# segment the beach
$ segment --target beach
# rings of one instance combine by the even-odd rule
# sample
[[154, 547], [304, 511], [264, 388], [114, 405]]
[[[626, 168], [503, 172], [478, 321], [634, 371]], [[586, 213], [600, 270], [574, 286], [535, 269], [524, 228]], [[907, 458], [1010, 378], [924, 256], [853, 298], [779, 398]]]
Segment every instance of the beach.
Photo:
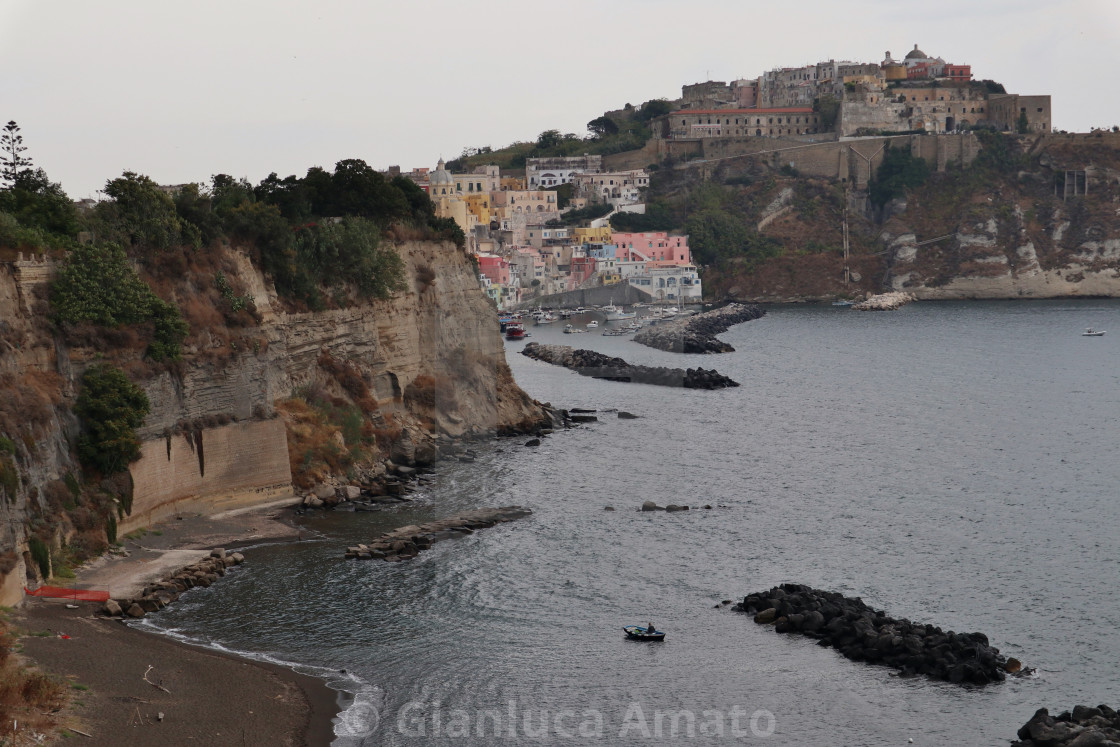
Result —
[[[78, 736], [82, 744], [151, 746], [171, 744], [228, 745], [327, 745], [333, 739], [332, 718], [337, 714], [337, 694], [320, 680], [275, 665], [238, 658], [136, 629], [98, 614], [100, 603], [29, 598], [13, 615], [13, 622], [25, 633], [19, 640], [23, 655], [44, 670], [67, 681], [72, 702], [61, 715], [60, 723], [91, 736]], [[157, 576], [206, 555], [213, 546], [235, 547], [267, 541], [299, 541], [299, 531], [278, 519], [276, 505], [210, 517], [185, 517], [155, 526], [145, 535], [122, 541], [130, 556], [100, 559], [79, 572], [74, 584], [111, 587], [113, 596], [123, 596]]]

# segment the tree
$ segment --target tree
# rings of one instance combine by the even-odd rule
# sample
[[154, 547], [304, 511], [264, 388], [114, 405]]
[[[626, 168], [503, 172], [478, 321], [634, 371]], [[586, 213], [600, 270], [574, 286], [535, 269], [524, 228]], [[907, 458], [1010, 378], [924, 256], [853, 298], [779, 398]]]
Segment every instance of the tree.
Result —
[[618, 125], [611, 119], [604, 115], [592, 120], [586, 126], [593, 136], [600, 139], [607, 136], [617, 134], [619, 130]]
[[0, 137], [0, 178], [13, 187], [19, 174], [32, 166], [32, 160], [21, 155], [27, 149], [20, 134], [20, 126], [13, 120], [8, 122], [1, 132]]
[[131, 245], [165, 250], [179, 244], [183, 238], [183, 225], [177, 213], [174, 200], [149, 177], [126, 171], [121, 177], [107, 182], [105, 191], [114, 201], [98, 204], [98, 212], [108, 225], [117, 230]]
[[23, 228], [40, 230], [48, 234], [72, 237], [80, 230], [76, 207], [58, 183], [51, 182], [43, 170], [27, 168], [17, 174], [12, 188], [0, 191], [0, 211], [12, 214]]
[[1021, 111], [1017, 121], [1017, 128], [1018, 134], [1027, 134], [1029, 131], [1029, 121], [1025, 111]]
[[126, 470], [128, 464], [141, 456], [140, 443], [136, 431], [150, 410], [150, 403], [144, 391], [130, 381], [122, 371], [107, 364], [101, 364], [90, 367], [82, 377], [82, 387], [74, 407], [75, 412], [82, 421], [82, 433], [78, 441], [78, 454], [83, 464], [101, 471], [105, 476]]
[[537, 148], [543, 151], [549, 150], [558, 146], [563, 142], [563, 136], [557, 129], [550, 129], [539, 134], [537, 141]]
[[826, 94], [815, 100], [813, 104], [813, 108], [820, 116], [821, 127], [822, 131], [832, 131], [835, 127], [836, 121], [838, 117], [840, 109], [840, 102], [833, 96]]
[[654, 99], [643, 104], [638, 113], [638, 119], [641, 121], [648, 121], [667, 114], [673, 110], [672, 104], [667, 99]]

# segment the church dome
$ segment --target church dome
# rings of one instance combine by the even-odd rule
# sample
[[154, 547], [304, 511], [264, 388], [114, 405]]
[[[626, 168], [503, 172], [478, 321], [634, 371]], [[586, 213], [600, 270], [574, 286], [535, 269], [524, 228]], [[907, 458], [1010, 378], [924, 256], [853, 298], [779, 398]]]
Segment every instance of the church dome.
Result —
[[928, 56], [915, 45], [913, 50], [906, 55], [905, 59], [928, 59]]
[[441, 158], [437, 164], [436, 170], [429, 175], [429, 185], [451, 185], [454, 181], [452, 176], [445, 168], [445, 162]]

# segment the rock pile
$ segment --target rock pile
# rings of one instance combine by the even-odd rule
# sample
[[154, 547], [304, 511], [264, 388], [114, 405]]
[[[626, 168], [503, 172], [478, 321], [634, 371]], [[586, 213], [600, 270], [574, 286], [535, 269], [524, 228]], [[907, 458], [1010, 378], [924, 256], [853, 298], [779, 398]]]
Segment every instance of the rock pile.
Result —
[[119, 600], [107, 599], [102, 608], [102, 613], [111, 616], [126, 616], [136, 619], [158, 610], [177, 600], [182, 593], [196, 587], [207, 587], [225, 575], [227, 568], [244, 563], [244, 556], [237, 552], [228, 554], [223, 548], [212, 550], [209, 557], [180, 569], [161, 580], [144, 588], [140, 596], [131, 599]]
[[905, 292], [890, 292], [870, 297], [864, 301], [856, 304], [851, 307], [854, 310], [866, 311], [895, 310], [908, 303], [915, 301], [916, 299], [913, 295]]
[[521, 352], [528, 357], [568, 368], [582, 375], [600, 379], [696, 389], [716, 389], [739, 386], [738, 383], [714, 370], [697, 369], [682, 369], [633, 365], [620, 358], [608, 356], [594, 351], [559, 345], [543, 345], [534, 342], [526, 345]]
[[1046, 708], [1039, 709], [1034, 715], [1017, 733], [1019, 740], [1012, 743], [1011, 747], [1091, 747], [1120, 744], [1120, 714], [1105, 704], [1094, 707], [1077, 705], [1072, 712], [1066, 711], [1055, 717], [1051, 717]]
[[734, 348], [728, 343], [718, 340], [715, 336], [727, 330], [733, 325], [757, 319], [764, 315], [765, 311], [760, 306], [732, 303], [722, 308], [684, 318], [658, 323], [640, 330], [633, 338], [635, 342], [664, 351], [691, 354], [700, 354], [734, 352]]
[[756, 623], [774, 625], [777, 633], [796, 632], [818, 640], [819, 645], [834, 647], [846, 658], [891, 666], [906, 675], [920, 674], [954, 683], [981, 685], [1005, 679], [1005, 673], [1018, 671], [1021, 666], [1017, 660], [1004, 658], [996, 648], [989, 646], [987, 637], [981, 633], [962, 634], [903, 619], [895, 619], [866, 605], [862, 600], [797, 584], [783, 584], [768, 591], [749, 595], [733, 608], [753, 615]]
[[412, 558], [438, 541], [472, 533], [476, 530], [515, 520], [531, 515], [531, 510], [517, 506], [473, 510], [445, 519], [420, 525], [409, 525], [383, 535], [368, 545], [362, 544], [348, 548], [344, 557], [352, 559], [381, 559], [393, 562]]

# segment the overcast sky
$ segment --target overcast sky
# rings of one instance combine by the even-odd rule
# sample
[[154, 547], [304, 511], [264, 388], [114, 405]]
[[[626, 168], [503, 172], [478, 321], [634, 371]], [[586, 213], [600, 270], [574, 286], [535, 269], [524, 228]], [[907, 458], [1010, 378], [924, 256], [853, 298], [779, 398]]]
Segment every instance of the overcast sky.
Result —
[[900, 0], [709, 1], [689, 4], [659, 0], [566, 0], [562, 2], [354, 0], [195, 0], [178, 4], [153, 0], [0, 0], [0, 122], [18, 121], [29, 156], [74, 198], [89, 197], [126, 169], [149, 175], [159, 183], [208, 182], [213, 174], [226, 173], [258, 182], [272, 172], [302, 176], [311, 165], [329, 168], [343, 158], [361, 158], [375, 168], [431, 166], [470, 147], [500, 147], [552, 128], [586, 135], [586, 123], [608, 110], [654, 98], [678, 98], [682, 84], [756, 76], [765, 70], [833, 59], [879, 62], [888, 49], [897, 59], [918, 44], [925, 53], [972, 66], [974, 77], [999, 80], [1010, 92], [1052, 95], [1054, 128], [1075, 131], [1120, 124], [1120, 102], [1113, 76], [1120, 58], [1120, 0], [945, 0], [917, 3]]

